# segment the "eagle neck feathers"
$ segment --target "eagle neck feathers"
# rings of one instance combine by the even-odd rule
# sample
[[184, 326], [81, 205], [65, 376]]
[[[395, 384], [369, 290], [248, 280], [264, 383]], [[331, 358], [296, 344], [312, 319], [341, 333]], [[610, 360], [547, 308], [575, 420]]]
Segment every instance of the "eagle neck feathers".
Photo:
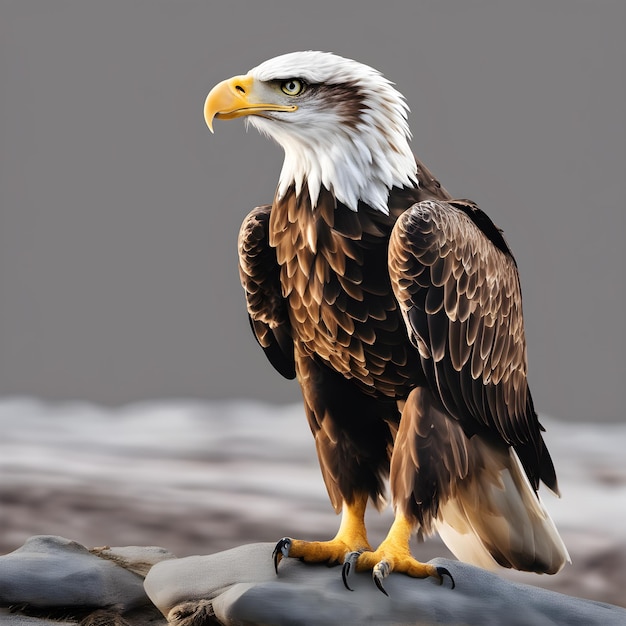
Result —
[[393, 187], [414, 187], [417, 183], [415, 159], [410, 149], [407, 136], [393, 136], [394, 143], [382, 132], [352, 134], [350, 127], [346, 127], [341, 134], [330, 137], [328, 143], [323, 142], [323, 137], [311, 137], [309, 144], [305, 135], [299, 143], [289, 142], [283, 145], [285, 155], [277, 190], [277, 199], [283, 199], [292, 186], [297, 196], [305, 193], [312, 207], [316, 207], [324, 191], [330, 192], [336, 201], [357, 213], [360, 202], [384, 214], [388, 214], [388, 196]]

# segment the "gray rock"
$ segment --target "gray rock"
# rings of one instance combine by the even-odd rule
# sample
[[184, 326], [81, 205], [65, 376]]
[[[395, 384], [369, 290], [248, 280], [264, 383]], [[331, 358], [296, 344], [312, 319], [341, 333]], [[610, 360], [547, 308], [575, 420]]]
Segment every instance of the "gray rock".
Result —
[[251, 544], [209, 556], [197, 556], [159, 562], [149, 571], [144, 583], [147, 594], [172, 625], [185, 626], [257, 624], [280, 625], [376, 624], [380, 626], [446, 624], [473, 626], [499, 626], [554, 625], [617, 626], [626, 624], [626, 610], [614, 606], [576, 598], [531, 586], [505, 581], [496, 574], [456, 561], [436, 559], [432, 562], [447, 568], [455, 578], [457, 588], [451, 589], [448, 579], [441, 587], [432, 579], [418, 580], [393, 573], [384, 583], [390, 597], [385, 596], [376, 589], [369, 574], [353, 574], [351, 578], [352, 593], [343, 586], [340, 569], [306, 564], [292, 558], [281, 561], [278, 577], [274, 571], [271, 556], [273, 544]]
[[161, 547], [155, 546], [135, 546], [113, 547], [106, 546], [106, 547], [91, 548], [90, 552], [98, 557], [110, 560], [124, 568], [139, 575], [143, 578], [154, 564], [163, 560], [177, 558], [173, 554]]
[[167, 626], [166, 619], [153, 607], [134, 610], [129, 613], [123, 615], [114, 610], [104, 609], [97, 609], [93, 611], [85, 611], [80, 615], [65, 619], [61, 619], [43, 615], [39, 616], [25, 615], [0, 608], [0, 626]]
[[13, 614], [6, 610], [0, 609], [0, 625], [3, 626], [76, 626], [76, 622], [63, 621], [25, 616]]
[[141, 576], [126, 569], [115, 562], [112, 558], [100, 558], [78, 543], [56, 536], [36, 536], [27, 540], [23, 546], [11, 553], [0, 557], [0, 606], [17, 605], [27, 605], [33, 607], [111, 607], [124, 611], [149, 603], [143, 588], [143, 580]]

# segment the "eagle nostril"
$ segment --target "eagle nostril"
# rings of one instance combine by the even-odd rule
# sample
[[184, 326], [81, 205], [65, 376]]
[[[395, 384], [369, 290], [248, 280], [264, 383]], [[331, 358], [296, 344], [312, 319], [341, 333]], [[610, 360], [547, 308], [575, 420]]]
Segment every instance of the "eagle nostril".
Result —
[[244, 88], [244, 87], [239, 84], [238, 84], [236, 85], [235, 86], [235, 90], [242, 94], [245, 94], [246, 92]]

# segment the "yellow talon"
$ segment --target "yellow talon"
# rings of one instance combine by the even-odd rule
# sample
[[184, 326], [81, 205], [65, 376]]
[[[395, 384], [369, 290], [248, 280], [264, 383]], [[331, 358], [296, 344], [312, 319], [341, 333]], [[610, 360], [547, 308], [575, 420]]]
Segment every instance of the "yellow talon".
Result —
[[453, 589], [455, 585], [454, 580], [449, 571], [445, 568], [417, 561], [411, 554], [409, 547], [409, 541], [414, 528], [409, 521], [399, 514], [395, 520], [386, 538], [375, 551], [366, 551], [359, 554], [354, 553], [347, 558], [342, 573], [345, 586], [349, 589], [348, 576], [353, 568], [360, 572], [371, 570], [375, 584], [384, 594], [388, 596], [382, 582], [392, 571], [402, 573], [415, 578], [423, 578], [432, 577], [438, 580], [441, 585], [444, 576], [449, 575]]
[[341, 524], [336, 536], [331, 541], [304, 541], [288, 538], [281, 539], [277, 544], [273, 553], [274, 563], [276, 570], [282, 558], [287, 556], [301, 559], [310, 563], [343, 564], [347, 554], [356, 551], [372, 550], [369, 543], [364, 522], [364, 518], [367, 501], [367, 496], [357, 498], [353, 504], [344, 504]]
[[274, 565], [277, 573], [279, 564], [284, 557], [299, 558], [305, 562], [314, 563], [343, 564], [342, 575], [344, 584], [349, 590], [348, 577], [352, 571], [371, 571], [375, 583], [380, 590], [387, 595], [382, 582], [392, 571], [406, 574], [415, 578], [433, 577], [442, 583], [444, 576], [449, 576], [453, 589], [455, 584], [450, 572], [445, 568], [417, 561], [410, 552], [409, 542], [415, 528], [403, 515], [397, 515], [386, 538], [375, 551], [368, 542], [364, 519], [367, 497], [363, 495], [350, 504], [344, 504], [341, 525], [335, 537], [328, 541], [303, 541], [285, 537], [277, 543], [273, 553]]

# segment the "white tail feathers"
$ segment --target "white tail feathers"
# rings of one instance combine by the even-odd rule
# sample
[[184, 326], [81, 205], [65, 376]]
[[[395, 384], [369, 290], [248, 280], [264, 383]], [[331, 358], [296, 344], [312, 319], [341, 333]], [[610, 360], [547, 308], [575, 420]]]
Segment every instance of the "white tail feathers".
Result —
[[566, 548], [552, 520], [528, 480], [515, 451], [511, 448], [506, 450], [497, 448], [474, 436], [469, 443], [477, 448], [473, 451], [481, 461], [480, 466], [465, 479], [457, 484], [452, 497], [440, 505], [435, 526], [446, 545], [459, 559], [486, 568], [493, 568], [496, 564], [525, 571], [554, 574], [559, 571], [570, 558]]

